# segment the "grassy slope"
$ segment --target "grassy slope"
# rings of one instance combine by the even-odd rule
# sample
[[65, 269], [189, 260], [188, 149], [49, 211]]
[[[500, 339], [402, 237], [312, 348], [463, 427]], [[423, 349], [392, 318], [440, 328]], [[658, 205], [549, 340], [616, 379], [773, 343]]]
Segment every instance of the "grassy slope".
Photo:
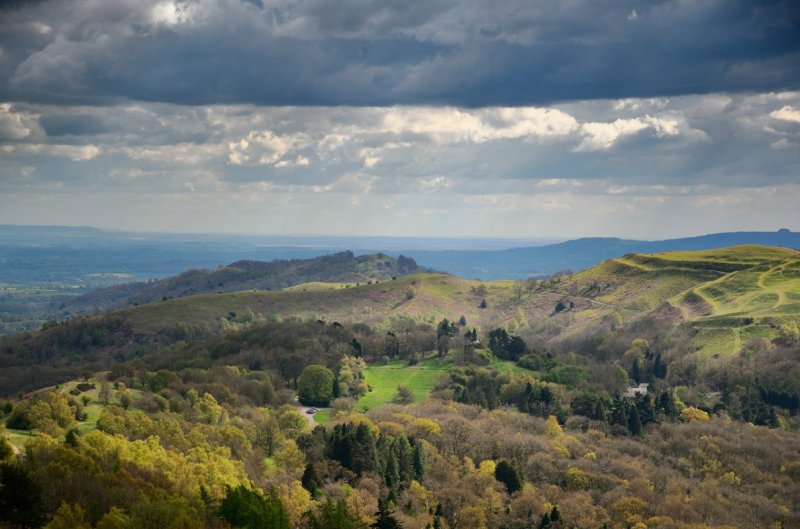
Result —
[[[350, 285], [346, 288], [328, 287], [323, 283], [296, 286], [282, 291], [249, 291], [230, 293], [200, 295], [153, 303], [124, 310], [118, 313], [130, 319], [137, 331], [148, 333], [176, 323], [201, 324], [216, 324], [230, 312], [243, 313], [248, 309], [266, 318], [279, 317], [319, 318], [329, 321], [381, 323], [399, 316], [407, 316], [422, 321], [436, 321], [442, 317], [457, 318], [464, 314], [472, 325], [481, 326], [512, 317], [515, 309], [509, 284], [501, 282], [488, 283], [466, 280], [442, 274], [419, 274], [370, 284]], [[484, 298], [493, 310], [480, 309], [479, 305]]]
[[625, 309], [645, 311], [654, 309], [665, 301], [677, 308], [686, 324], [699, 330], [695, 340], [702, 354], [723, 354], [735, 352], [748, 339], [755, 336], [771, 337], [775, 324], [790, 320], [800, 320], [800, 252], [791, 249], [747, 245], [715, 250], [687, 252], [673, 252], [649, 255], [631, 255], [609, 261], [576, 275], [584, 281], [596, 280], [612, 282], [613, 286], [595, 299], [618, 307], [623, 313]]
[[[75, 423], [75, 427], [82, 433], [86, 433], [95, 429], [103, 409], [106, 405], [99, 400], [98, 393], [101, 382], [101, 378], [99, 377], [91, 379], [88, 381], [95, 384], [96, 388], [82, 393], [78, 397], [88, 396], [91, 400], [84, 408], [86, 415], [86, 419]], [[21, 430], [5, 429], [6, 436], [13, 445], [20, 450], [24, 449], [24, 445], [28, 440], [37, 435], [35, 428], [32, 432]], [[83, 380], [74, 380], [60, 385], [60, 389], [67, 393]], [[138, 398], [141, 393], [140, 391], [128, 388], [134, 400]], [[33, 393], [38, 393], [42, 390]]]
[[[529, 323], [556, 318], [567, 332], [577, 332], [615, 312], [627, 322], [668, 304], [675, 308], [676, 319], [698, 329], [697, 344], [704, 354], [727, 354], [751, 336], [772, 336], [774, 324], [790, 320], [800, 320], [800, 252], [791, 249], [754, 246], [739, 246], [716, 250], [645, 255], [631, 254], [604, 262], [592, 268], [528, 290], [520, 290], [517, 283], [509, 281], [479, 282], [441, 274], [421, 274], [370, 284], [333, 285], [322, 283], [302, 285], [281, 291], [252, 291], [194, 296], [140, 306], [122, 311], [140, 332], [156, 332], [163, 327], [181, 322], [216, 326], [230, 311], [239, 314], [248, 310], [265, 318], [282, 317], [316, 318], [331, 321], [387, 324], [399, 316], [434, 323], [443, 318], [455, 319], [464, 314], [469, 325], [484, 330], [509, 323], [520, 312]], [[561, 300], [569, 300], [575, 307], [563, 314], [554, 315], [554, 306]], [[478, 308], [482, 299], [487, 301], [488, 309]]]

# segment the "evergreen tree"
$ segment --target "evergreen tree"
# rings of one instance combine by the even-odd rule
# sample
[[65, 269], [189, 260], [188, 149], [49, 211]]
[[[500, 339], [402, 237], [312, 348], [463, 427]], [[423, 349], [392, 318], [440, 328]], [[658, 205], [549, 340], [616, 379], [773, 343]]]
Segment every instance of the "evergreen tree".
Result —
[[630, 433], [636, 436], [642, 435], [643, 431], [643, 427], [641, 419], [637, 408], [633, 406], [630, 411], [628, 415], [628, 429]]
[[313, 463], [308, 463], [305, 468], [304, 472], [301, 479], [302, 486], [307, 490], [313, 495], [316, 495], [317, 491], [319, 488], [319, 479], [317, 475], [315, 467]]
[[259, 492], [241, 485], [235, 488], [228, 488], [226, 496], [221, 502], [218, 512], [220, 517], [234, 527], [249, 529], [289, 529], [290, 525], [286, 512], [281, 502], [272, 494], [266, 497]]
[[495, 479], [505, 485], [509, 493], [512, 494], [522, 488], [523, 484], [523, 480], [517, 467], [505, 460], [502, 460], [497, 463], [495, 470]]
[[638, 358], [635, 358], [631, 370], [631, 377], [637, 384], [641, 382], [641, 378], [639, 360]]
[[413, 467], [416, 480], [420, 481], [425, 473], [425, 460], [423, 450], [419, 440], [413, 444]]
[[376, 529], [402, 529], [402, 525], [395, 519], [392, 512], [389, 508], [387, 500], [380, 500], [378, 510], [375, 514], [377, 520], [369, 527]]
[[607, 413], [605, 404], [602, 398], [597, 401], [592, 418], [599, 421], [607, 421]]

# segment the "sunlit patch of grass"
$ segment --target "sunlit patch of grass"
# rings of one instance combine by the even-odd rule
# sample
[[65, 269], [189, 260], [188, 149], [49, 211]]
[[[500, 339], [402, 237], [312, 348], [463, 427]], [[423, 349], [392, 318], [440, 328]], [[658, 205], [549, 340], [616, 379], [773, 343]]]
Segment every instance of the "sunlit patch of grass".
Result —
[[450, 368], [451, 364], [435, 359], [430, 359], [413, 366], [409, 366], [401, 363], [389, 364], [381, 366], [374, 365], [367, 368], [365, 375], [367, 384], [372, 387], [372, 391], [367, 393], [358, 400], [356, 409], [360, 411], [364, 409], [370, 410], [387, 403], [393, 402], [397, 393], [397, 388], [401, 385], [408, 387], [414, 395], [416, 401], [426, 400], [440, 376]]

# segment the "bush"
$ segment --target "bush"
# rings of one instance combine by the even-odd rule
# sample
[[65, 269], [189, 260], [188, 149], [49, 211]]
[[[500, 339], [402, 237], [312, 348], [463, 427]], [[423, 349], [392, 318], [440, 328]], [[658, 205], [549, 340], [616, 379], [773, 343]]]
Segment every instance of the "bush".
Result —
[[6, 427], [10, 429], [23, 430], [29, 430], [33, 429], [32, 421], [26, 409], [17, 408], [12, 413], [6, 422]]
[[415, 399], [414, 395], [411, 389], [404, 385], [400, 385], [397, 389], [397, 393], [395, 397], [395, 401], [401, 404], [408, 404], [412, 403]]

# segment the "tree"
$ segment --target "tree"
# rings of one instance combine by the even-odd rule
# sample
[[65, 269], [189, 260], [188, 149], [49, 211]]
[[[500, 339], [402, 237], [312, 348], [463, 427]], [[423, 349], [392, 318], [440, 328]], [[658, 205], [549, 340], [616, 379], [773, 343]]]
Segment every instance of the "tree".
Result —
[[37, 484], [33, 481], [23, 466], [16, 463], [2, 463], [0, 467], [0, 522], [6, 522], [12, 527], [39, 527], [45, 522], [45, 512], [42, 504], [41, 491]]
[[397, 389], [397, 394], [395, 398], [396, 401], [401, 404], [411, 404], [414, 400], [414, 395], [411, 389], [404, 385], [400, 385]]
[[297, 384], [297, 389], [300, 402], [305, 405], [314, 406], [327, 406], [333, 397], [333, 387], [334, 375], [331, 370], [322, 365], [314, 364], [306, 367], [298, 379]]
[[86, 519], [83, 509], [78, 505], [71, 506], [62, 502], [54, 517], [46, 527], [46, 529], [91, 529], [91, 525]]
[[501, 460], [496, 466], [494, 475], [496, 480], [504, 484], [511, 495], [522, 488], [523, 484], [523, 480], [517, 467], [505, 460]]
[[328, 500], [320, 506], [318, 512], [310, 511], [306, 514], [309, 529], [366, 529], [368, 526], [349, 513], [345, 500], [341, 499], [335, 502]]
[[111, 389], [109, 384], [104, 380], [101, 384], [98, 395], [100, 400], [105, 404], [108, 404], [110, 399], [111, 393]]
[[643, 427], [639, 412], [636, 406], [632, 406], [629, 413], [628, 418], [628, 422], [627, 426], [631, 434], [638, 436], [642, 435], [643, 431]]
[[375, 514], [377, 520], [369, 527], [376, 529], [402, 529], [402, 525], [394, 518], [392, 511], [389, 510], [388, 502], [385, 500], [380, 500], [378, 510]]
[[461, 315], [459, 319], [459, 325], [463, 327], [464, 326], [467, 324], [467, 320], [465, 316], [463, 315]]
[[272, 493], [266, 497], [259, 492], [241, 485], [233, 489], [228, 486], [226, 497], [222, 500], [217, 514], [232, 526], [247, 529], [289, 529], [289, 521], [285, 509], [279, 500]]
[[483, 299], [480, 304], [478, 308], [485, 309], [487, 308], [487, 303], [485, 299]]

